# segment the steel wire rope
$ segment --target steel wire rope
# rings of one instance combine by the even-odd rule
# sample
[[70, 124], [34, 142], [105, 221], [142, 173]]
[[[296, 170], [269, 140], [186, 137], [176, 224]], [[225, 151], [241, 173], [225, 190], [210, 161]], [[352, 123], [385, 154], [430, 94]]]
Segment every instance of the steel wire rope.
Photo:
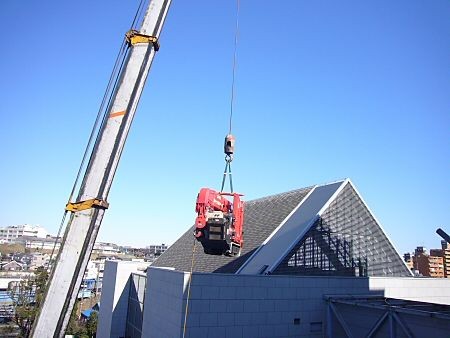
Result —
[[[235, 89], [235, 85], [237, 57], [237, 51], [239, 31], [239, 20], [240, 4], [240, 0], [236, 0], [236, 18], [234, 40], [234, 47], [232, 69], [232, 80], [231, 84], [230, 105], [229, 126], [229, 130], [228, 134], [231, 135], [232, 131], [232, 123], [234, 107]], [[233, 193], [232, 173], [231, 168], [231, 163], [233, 159], [232, 154], [231, 156], [227, 154], [225, 158], [226, 163], [220, 192], [223, 192], [225, 181], [228, 174], [230, 184], [230, 192]]]
[[[233, 107], [234, 101], [235, 74], [237, 54], [238, 31], [239, 29], [239, 16], [240, 0], [237, 0], [236, 9], [236, 23], [235, 30], [234, 47], [234, 51], [232, 71], [232, 77], [230, 106], [229, 129], [229, 134], [231, 134], [232, 128]], [[186, 300], [185, 312], [183, 328], [183, 338], [185, 338], [189, 306], [190, 294], [191, 287], [192, 277], [195, 261], [196, 238], [194, 240], [192, 252], [191, 268], [189, 278]], [[226, 175], [227, 166], [229, 169], [231, 193], [233, 189], [231, 178], [231, 166], [230, 164], [231, 160], [228, 160], [226, 164], [225, 169], [224, 175]], [[221, 192], [223, 191], [225, 176], [223, 179]]]
[[[74, 194], [77, 186], [87, 158], [89, 151], [91, 148], [95, 133], [98, 129], [98, 125], [101, 118], [103, 114], [102, 125], [105, 119], [106, 111], [104, 109], [105, 103], [108, 96], [111, 92], [111, 85], [113, 82], [114, 77], [115, 79], [113, 89], [115, 88], [118, 80], [118, 75], [123, 66], [125, 51], [126, 44], [124, 42], [121, 47], [118, 55], [105, 92], [92, 129], [89, 138], [87, 145], [85, 149], [79, 169], [78, 169], [75, 181], [68, 199], [68, 204], [72, 199]], [[65, 210], [56, 236], [50, 257], [50, 263], [53, 258], [57, 243], [58, 238], [60, 238], [61, 232], [63, 227], [65, 223], [65, 219], [67, 215], [68, 210]], [[117, 72], [117, 68], [121, 59], [119, 70]], [[109, 104], [111, 97], [110, 97], [107, 104]]]
[[133, 29], [135, 28], [135, 24], [137, 24], [138, 18], [142, 17], [141, 16], [141, 12], [143, 7], [144, 0], [141, 0], [139, 6], [137, 10], [134, 18], [131, 25], [131, 29]]
[[[120, 74], [123, 68], [127, 53], [129, 49], [125, 38], [120, 48], [104, 94], [93, 126], [82, 159], [80, 166], [77, 172], [76, 178], [68, 199], [68, 204], [72, 199], [79, 182], [80, 177], [85, 165], [88, 154], [91, 148], [95, 133], [101, 129], [106, 120], [107, 110], [104, 103], [108, 102], [107, 107], [110, 105], [112, 98], [112, 94], [117, 86]], [[51, 274], [54, 266], [53, 264], [49, 270], [56, 248], [57, 242], [60, 237], [68, 211], [65, 210], [59, 226], [50, 257], [48, 270]], [[143, 0], [141, 0], [140, 4], [133, 20], [131, 27], [134, 26], [142, 10]], [[98, 127], [100, 118], [102, 121], [99, 129]], [[96, 140], [97, 140], [99, 136], [98, 134]]]
[[237, 0], [236, 9], [236, 23], [235, 27], [234, 46], [233, 62], [232, 69], [232, 79], [231, 88], [230, 107], [229, 128], [229, 134], [231, 134], [232, 128], [232, 121], [234, 105], [235, 87], [235, 74], [236, 72], [237, 54], [238, 37], [239, 33], [239, 18], [240, 4], [240, 0]]
[[226, 162], [222, 180], [221, 188], [220, 192], [222, 193], [225, 185], [225, 181], [227, 176], [228, 175], [230, 183], [230, 192], [233, 193], [232, 173], [231, 168], [231, 159], [227, 156], [225, 160]]

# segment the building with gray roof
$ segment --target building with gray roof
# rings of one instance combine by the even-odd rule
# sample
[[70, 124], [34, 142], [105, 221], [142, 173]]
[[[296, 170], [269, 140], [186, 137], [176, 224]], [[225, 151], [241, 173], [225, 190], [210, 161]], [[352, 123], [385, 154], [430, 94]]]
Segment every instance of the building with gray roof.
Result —
[[[376, 297], [442, 304], [450, 304], [450, 280], [424, 279], [414, 278], [379, 223], [349, 179], [300, 189], [245, 202], [244, 243], [240, 257], [206, 255], [194, 239], [192, 226], [144, 272], [134, 262], [106, 262], [98, 332], [100, 337], [181, 337], [185, 338], [220, 337], [332, 337], [338, 326], [339, 313], [330, 312], [327, 300], [340, 296]], [[384, 332], [374, 327], [373, 318], [364, 323], [368, 333]]]
[[[357, 191], [349, 179], [328, 184], [313, 186], [249, 201], [245, 205], [244, 230], [244, 244], [241, 255], [237, 257], [207, 255], [198, 247], [195, 253], [194, 262], [194, 272], [258, 274], [332, 275], [351, 276], [411, 276], [410, 271]], [[170, 267], [180, 271], [190, 271], [192, 258], [188, 253], [192, 252], [194, 240], [192, 226], [162, 255], [156, 260], [153, 266]]]

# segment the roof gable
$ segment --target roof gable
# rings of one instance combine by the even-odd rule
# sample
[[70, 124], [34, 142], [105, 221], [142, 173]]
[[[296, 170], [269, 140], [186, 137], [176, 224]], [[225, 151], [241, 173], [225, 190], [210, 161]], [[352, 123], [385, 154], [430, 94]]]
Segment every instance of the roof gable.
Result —
[[394, 276], [398, 277], [411, 276], [411, 273], [376, 219], [350, 180], [346, 180], [339, 191], [329, 202], [318, 215], [305, 234], [295, 244], [271, 272], [278, 274], [328, 275], [367, 276]]

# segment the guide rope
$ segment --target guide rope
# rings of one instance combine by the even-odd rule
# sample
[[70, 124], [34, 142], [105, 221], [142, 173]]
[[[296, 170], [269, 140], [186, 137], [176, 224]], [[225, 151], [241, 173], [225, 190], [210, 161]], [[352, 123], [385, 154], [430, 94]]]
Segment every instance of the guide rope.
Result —
[[187, 325], [188, 309], [189, 307], [190, 293], [192, 278], [193, 271], [195, 262], [195, 252], [197, 239], [194, 239], [192, 254], [191, 266], [189, 278], [187, 293], [185, 311], [184, 321], [183, 328], [183, 336], [181, 337], [185, 338], [186, 329]]
[[[229, 132], [225, 139], [224, 149], [225, 155], [225, 161], [226, 163], [221, 186], [221, 191], [222, 193], [227, 175], [229, 176], [231, 193], [233, 193], [232, 175], [231, 168], [231, 163], [233, 159], [234, 149], [234, 142], [235, 140], [231, 133], [232, 131], [232, 124], [235, 90], [235, 79], [237, 55], [237, 50], [239, 26], [239, 16], [240, 0], [237, 0], [236, 7], [236, 21], [234, 43], [234, 50], [232, 70], [231, 96], [230, 101], [229, 131]], [[191, 267], [187, 291], [183, 331], [183, 338], [185, 338], [189, 308], [190, 293], [192, 278], [195, 262], [196, 239], [194, 239], [192, 254]]]

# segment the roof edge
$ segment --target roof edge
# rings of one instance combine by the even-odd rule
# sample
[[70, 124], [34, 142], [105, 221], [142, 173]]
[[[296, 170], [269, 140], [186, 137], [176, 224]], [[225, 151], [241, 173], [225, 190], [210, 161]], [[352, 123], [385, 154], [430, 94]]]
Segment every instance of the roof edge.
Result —
[[256, 256], [264, 245], [276, 234], [289, 219], [308, 198], [317, 187], [317, 185], [314, 185], [310, 190], [304, 197], [291, 211], [280, 223], [275, 229], [261, 244], [253, 253], [239, 268], [235, 273], [235, 274], [239, 274], [242, 269]]
[[346, 184], [350, 182], [350, 179], [348, 178], [341, 181], [336, 181], [329, 184], [340, 183], [342, 184], [339, 187], [333, 194], [325, 204], [324, 202], [324, 204], [317, 214], [318, 216], [322, 216], [323, 213], [337, 197], [342, 190], [343, 190], [346, 185]]
[[350, 179], [348, 179], [348, 182], [369, 212], [384, 234], [404, 265], [407, 269], [412, 277], [414, 277], [413, 273], [410, 270], [406, 263], [403, 259], [390, 237], [383, 227], [380, 221], [378, 220], [373, 212], [365, 201], [362, 196], [357, 189]]
[[[269, 267], [268, 267], [267, 271], [274, 271], [283, 260], [295, 246], [305, 235], [309, 231], [316, 221], [326, 209], [332, 201], [336, 198], [338, 193], [342, 191], [349, 179], [345, 179], [343, 180], [339, 180], [325, 184], [315, 186], [315, 188], [322, 187], [329, 185], [340, 183], [339, 187], [333, 194], [324, 204], [321, 209], [317, 212], [315, 216], [311, 218], [307, 226], [303, 230], [285, 251], [279, 258], [278, 260]], [[307, 200], [308, 194], [302, 202]], [[289, 215], [290, 218], [293, 215]]]

